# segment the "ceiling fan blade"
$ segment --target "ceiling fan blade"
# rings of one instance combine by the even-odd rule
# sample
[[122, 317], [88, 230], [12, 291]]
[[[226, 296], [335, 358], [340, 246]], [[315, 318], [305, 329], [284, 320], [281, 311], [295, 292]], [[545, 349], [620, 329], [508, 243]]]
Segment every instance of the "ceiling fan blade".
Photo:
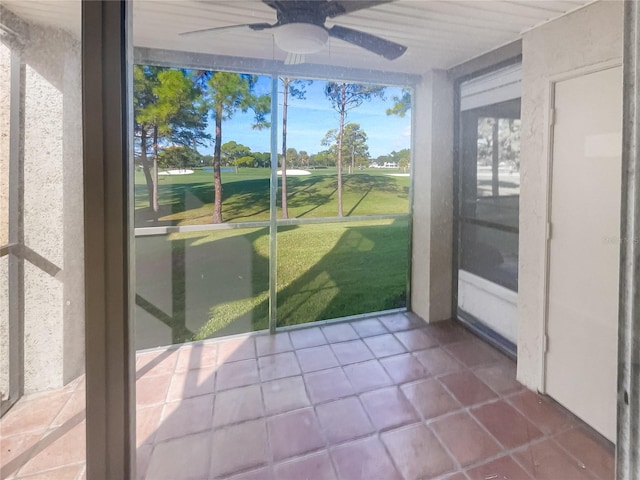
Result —
[[212, 32], [217, 32], [231, 30], [231, 29], [248, 28], [252, 30], [259, 31], [271, 28], [275, 26], [267, 23], [254, 23], [252, 24], [242, 24], [227, 26], [209, 28], [179, 33], [180, 36], [195, 36]]
[[394, 1], [395, 0], [355, 0], [333, 1], [330, 0], [322, 3], [321, 8], [326, 17], [331, 18], [361, 10], [366, 9]]
[[360, 31], [337, 25], [327, 29], [327, 31], [331, 37], [337, 38], [365, 49], [382, 56], [387, 59], [393, 60], [403, 55], [407, 48], [406, 46], [387, 40], [377, 36]]

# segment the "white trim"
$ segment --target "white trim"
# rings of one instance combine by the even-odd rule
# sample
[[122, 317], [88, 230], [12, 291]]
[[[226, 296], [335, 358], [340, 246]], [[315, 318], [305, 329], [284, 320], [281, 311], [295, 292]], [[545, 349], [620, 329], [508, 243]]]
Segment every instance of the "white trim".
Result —
[[517, 340], [518, 321], [517, 323], [518, 312], [517, 301], [518, 297], [517, 293], [502, 286], [464, 270], [460, 269], [458, 273], [458, 307], [479, 320], [501, 336], [515, 344]]
[[518, 63], [502, 68], [474, 78], [464, 82], [460, 86], [460, 110], [464, 111], [503, 102], [509, 100], [516, 99], [521, 97], [522, 69], [522, 63]]
[[139, 64], [146, 64], [159, 66], [204, 69], [213, 69], [220, 71], [242, 72], [260, 75], [277, 76], [288, 75], [292, 77], [319, 80], [335, 80], [372, 83], [388, 86], [413, 87], [422, 80], [420, 75], [377, 70], [310, 64], [287, 65], [281, 61], [189, 52], [141, 47], [134, 47], [134, 63]]

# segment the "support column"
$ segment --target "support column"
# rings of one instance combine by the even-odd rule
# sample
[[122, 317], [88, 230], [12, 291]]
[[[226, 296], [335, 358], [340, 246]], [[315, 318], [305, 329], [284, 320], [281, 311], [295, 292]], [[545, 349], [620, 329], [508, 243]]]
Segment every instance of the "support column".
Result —
[[414, 94], [414, 129], [412, 137], [412, 165], [414, 178], [413, 195], [411, 310], [429, 323], [449, 319], [452, 315], [452, 255], [453, 195], [453, 117], [454, 113], [453, 86], [445, 71], [430, 71], [416, 87]]

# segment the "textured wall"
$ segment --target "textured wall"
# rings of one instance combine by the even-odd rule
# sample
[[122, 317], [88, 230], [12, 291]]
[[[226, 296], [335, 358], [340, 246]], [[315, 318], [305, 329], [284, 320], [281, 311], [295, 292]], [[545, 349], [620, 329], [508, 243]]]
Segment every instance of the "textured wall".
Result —
[[546, 267], [545, 259], [548, 164], [547, 160], [549, 88], [552, 77], [591, 65], [622, 58], [623, 12], [622, 1], [599, 1], [573, 13], [526, 33], [523, 38], [523, 71], [521, 169], [519, 280], [518, 314], [519, 320], [518, 345], [518, 379], [532, 389], [541, 388], [543, 373], [541, 369], [543, 354], [541, 347], [545, 307], [544, 275]]
[[64, 240], [63, 247], [63, 264], [64, 299], [63, 312], [64, 321], [63, 344], [64, 355], [63, 374], [63, 383], [66, 383], [84, 372], [84, 214], [83, 162], [81, 72], [81, 56], [80, 43], [74, 39], [68, 39], [64, 52], [63, 99], [63, 208], [64, 212], [63, 223]]
[[414, 191], [411, 305], [413, 311], [428, 322], [440, 321], [451, 318], [452, 276], [452, 224], [453, 114], [453, 86], [443, 71], [432, 71], [425, 75], [415, 91], [414, 172]]
[[[10, 49], [0, 43], [0, 246], [8, 244], [8, 191], [9, 169], [9, 106], [10, 90], [9, 86], [10, 68]], [[0, 262], [0, 400], [4, 399], [9, 389], [9, 340], [8, 281], [8, 257], [1, 257]]]
[[24, 393], [31, 393], [63, 386], [63, 318], [62, 314], [63, 292], [62, 283], [28, 262], [25, 262], [24, 271], [25, 284], [24, 369]]
[[8, 398], [9, 386], [10, 365], [9, 360], [9, 322], [8, 279], [9, 262], [7, 256], [0, 258], [0, 401]]
[[10, 86], [11, 52], [9, 48], [0, 43], [0, 246], [8, 243], [8, 203], [9, 157], [9, 133], [10, 111], [9, 107], [10, 101]]
[[[61, 386], [81, 373], [84, 368], [84, 309], [82, 155], [81, 74], [79, 41], [63, 31], [23, 22], [4, 10], [3, 21], [22, 33], [20, 40], [25, 44], [18, 46], [24, 66], [23, 93], [21, 108], [22, 138], [19, 157], [23, 170], [23, 232], [27, 255], [24, 264], [24, 391], [30, 393]], [[0, 85], [4, 90], [3, 77], [0, 73]]]

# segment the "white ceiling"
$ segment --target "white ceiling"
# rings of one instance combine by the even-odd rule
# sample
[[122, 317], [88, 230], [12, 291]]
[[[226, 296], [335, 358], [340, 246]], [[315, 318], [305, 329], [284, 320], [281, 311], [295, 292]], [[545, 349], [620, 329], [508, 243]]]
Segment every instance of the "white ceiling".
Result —
[[[585, 5], [591, 0], [476, 0], [464, 1], [399, 0], [327, 20], [327, 27], [336, 24], [375, 34], [407, 46], [407, 52], [397, 60], [390, 61], [342, 41], [331, 39], [328, 48], [319, 53], [307, 56], [307, 63], [419, 74], [434, 68], [449, 68], [519, 38], [523, 32]], [[192, 30], [237, 24], [261, 22], [275, 23], [275, 11], [258, 0], [218, 0], [210, 1], [176, 0], [134, 0], [134, 42], [136, 46], [271, 60], [284, 60], [286, 54], [274, 46], [272, 34], [268, 32], [256, 32], [243, 29], [212, 33], [206, 36], [182, 37], [178, 33]], [[0, 0], [1, 4], [26, 20], [62, 28], [78, 36], [80, 28], [80, 1], [56, 0]]]

